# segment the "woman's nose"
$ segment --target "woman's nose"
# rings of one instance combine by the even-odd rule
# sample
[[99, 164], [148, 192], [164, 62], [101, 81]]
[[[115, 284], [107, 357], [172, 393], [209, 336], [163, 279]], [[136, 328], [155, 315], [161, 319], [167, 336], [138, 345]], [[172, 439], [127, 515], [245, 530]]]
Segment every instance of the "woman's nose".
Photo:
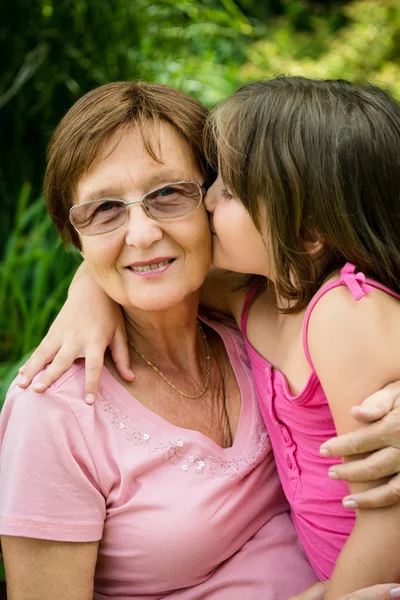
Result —
[[128, 207], [128, 216], [126, 225], [126, 235], [125, 239], [127, 244], [144, 249], [150, 247], [155, 242], [161, 239], [163, 235], [163, 232], [158, 221], [151, 218], [146, 214], [142, 204], [139, 204]]

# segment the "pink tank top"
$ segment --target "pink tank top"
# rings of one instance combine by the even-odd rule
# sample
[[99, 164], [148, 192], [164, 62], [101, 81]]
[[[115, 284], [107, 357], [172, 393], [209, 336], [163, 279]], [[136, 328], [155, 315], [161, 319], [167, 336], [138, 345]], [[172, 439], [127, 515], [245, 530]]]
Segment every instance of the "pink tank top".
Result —
[[308, 348], [307, 338], [308, 324], [312, 310], [321, 297], [335, 287], [346, 285], [357, 302], [376, 287], [396, 297], [400, 296], [381, 284], [368, 279], [361, 273], [355, 273], [355, 267], [348, 262], [342, 269], [339, 278], [322, 287], [312, 300], [306, 311], [303, 332], [303, 342], [304, 350], [312, 371], [304, 389], [296, 396], [291, 394], [285, 377], [254, 349], [247, 338], [246, 327], [250, 306], [257, 291], [257, 286], [251, 288], [246, 298], [241, 319], [241, 329], [251, 363], [260, 408], [270, 436], [281, 482], [290, 505], [294, 524], [307, 556], [318, 576], [322, 579], [330, 578], [339, 554], [352, 529], [355, 517], [354, 513], [343, 508], [341, 500], [349, 491], [346, 483], [328, 479], [327, 472], [329, 467], [341, 461], [336, 459], [320, 457], [319, 446], [328, 439], [336, 435], [335, 426], [326, 397], [313, 366]]

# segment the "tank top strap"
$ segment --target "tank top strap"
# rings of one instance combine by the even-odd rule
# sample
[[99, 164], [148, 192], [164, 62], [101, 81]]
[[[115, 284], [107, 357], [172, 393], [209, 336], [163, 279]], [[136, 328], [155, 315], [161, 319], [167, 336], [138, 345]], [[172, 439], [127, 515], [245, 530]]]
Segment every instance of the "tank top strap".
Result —
[[259, 283], [255, 283], [251, 285], [247, 294], [243, 307], [241, 317], [241, 331], [243, 336], [246, 337], [246, 331], [247, 321], [251, 303], [253, 299], [259, 288]]
[[318, 301], [329, 291], [345, 284], [352, 294], [355, 300], [359, 300], [374, 289], [374, 287], [378, 287], [392, 293], [391, 291], [378, 284], [374, 285], [369, 284], [370, 280], [366, 279], [364, 274], [360, 272], [355, 273], [356, 267], [350, 263], [346, 263], [340, 272], [339, 278], [322, 286], [312, 299], [306, 310], [303, 326], [303, 347], [308, 362], [314, 372], [314, 367], [309, 350], [308, 343], [308, 329], [310, 317], [313, 310]]

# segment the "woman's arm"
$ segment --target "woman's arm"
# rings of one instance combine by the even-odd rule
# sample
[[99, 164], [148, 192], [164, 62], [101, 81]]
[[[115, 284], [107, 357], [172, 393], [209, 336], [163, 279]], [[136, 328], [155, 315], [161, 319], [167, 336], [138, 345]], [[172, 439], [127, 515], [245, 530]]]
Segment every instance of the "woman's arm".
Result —
[[359, 429], [331, 439], [321, 446], [321, 455], [341, 458], [354, 457], [358, 455], [367, 455], [363, 458], [336, 465], [329, 470], [337, 475], [333, 478], [355, 482], [370, 481], [393, 475], [387, 483], [360, 493], [352, 494], [343, 499], [348, 508], [375, 508], [400, 503], [400, 475], [399, 471], [400, 443], [400, 410], [399, 381], [386, 386], [365, 400], [361, 405], [352, 407], [351, 414], [361, 425]]
[[[341, 287], [332, 290], [319, 301], [311, 316], [309, 330], [309, 346], [312, 359], [330, 406], [338, 434], [348, 433], [359, 426], [350, 413], [351, 406], [400, 376], [400, 367], [396, 355], [396, 336], [400, 335], [400, 305], [382, 292], [374, 291], [357, 303], [346, 288]], [[343, 594], [375, 584], [398, 580], [400, 576], [400, 557], [398, 551], [400, 543], [400, 504], [373, 510], [357, 510], [354, 528], [341, 553], [334, 570], [326, 600], [338, 599]], [[350, 491], [355, 492], [374, 487], [376, 482], [362, 484], [350, 483]]]
[[98, 542], [82, 543], [61, 542], [9, 536], [2, 536], [1, 541], [6, 571], [8, 600], [93, 600], [93, 588], [94, 574], [97, 557]]

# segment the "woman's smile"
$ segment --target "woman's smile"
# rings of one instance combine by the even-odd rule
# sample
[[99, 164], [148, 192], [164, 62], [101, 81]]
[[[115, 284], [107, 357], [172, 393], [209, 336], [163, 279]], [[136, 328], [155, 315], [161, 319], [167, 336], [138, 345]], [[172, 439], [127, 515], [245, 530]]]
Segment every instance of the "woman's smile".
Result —
[[144, 262], [138, 262], [128, 266], [127, 268], [135, 275], [141, 277], [149, 278], [153, 278], [158, 276], [168, 270], [176, 260], [175, 258], [157, 258], [152, 260]]

